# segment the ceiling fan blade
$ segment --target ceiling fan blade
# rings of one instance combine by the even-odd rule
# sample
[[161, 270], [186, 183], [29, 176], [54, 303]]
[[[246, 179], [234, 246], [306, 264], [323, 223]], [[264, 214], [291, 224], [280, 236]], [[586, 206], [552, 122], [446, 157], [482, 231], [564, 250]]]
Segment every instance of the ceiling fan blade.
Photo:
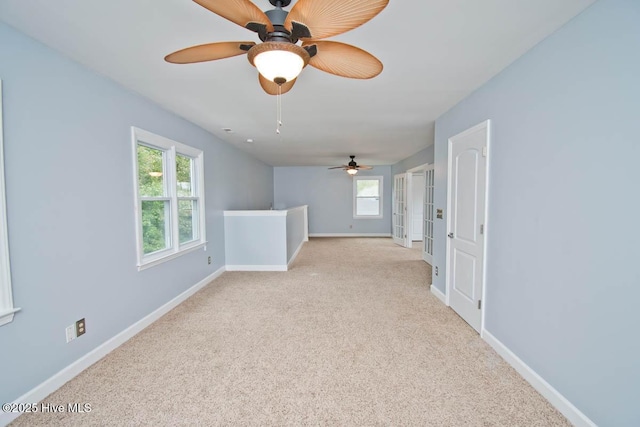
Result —
[[327, 169], [348, 169], [348, 166], [346, 165], [341, 165], [343, 166], [330, 167]]
[[294, 28], [294, 22], [303, 26], [296, 28], [293, 35], [301, 39], [322, 39], [340, 34], [355, 28], [367, 22], [383, 10], [390, 0], [299, 0], [292, 8], [285, 21], [284, 26], [291, 32]]
[[344, 77], [360, 79], [369, 79], [374, 77], [381, 73], [383, 69], [383, 63], [368, 52], [354, 46], [338, 42], [328, 41], [314, 41], [303, 42], [303, 47], [315, 45], [317, 49], [317, 54], [310, 59], [309, 65], [329, 73]]
[[231, 57], [248, 53], [247, 50], [256, 44], [250, 41], [248, 42], [222, 42], [199, 45], [183, 49], [170, 54], [165, 57], [165, 61], [178, 64], [185, 64], [209, 61]]
[[265, 13], [249, 0], [193, 0], [198, 4], [226, 19], [250, 30], [260, 33], [261, 31], [270, 32], [274, 30], [271, 22]]
[[[259, 81], [261, 86], [266, 93], [270, 95], [278, 95], [278, 85], [272, 81], [267, 79], [259, 73]], [[293, 80], [283, 83], [281, 87], [281, 94], [286, 94], [294, 85], [297, 79], [293, 79]]]
[[371, 166], [363, 165], [359, 165], [355, 167], [358, 169], [363, 170], [370, 170], [374, 168]]

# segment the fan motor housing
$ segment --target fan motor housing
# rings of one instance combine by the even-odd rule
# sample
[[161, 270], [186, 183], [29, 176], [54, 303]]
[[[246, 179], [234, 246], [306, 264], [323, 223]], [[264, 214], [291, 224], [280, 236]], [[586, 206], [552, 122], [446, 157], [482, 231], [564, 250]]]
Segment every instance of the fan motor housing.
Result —
[[274, 28], [274, 31], [266, 34], [259, 34], [262, 41], [285, 41], [295, 43], [297, 42], [297, 39], [293, 39], [290, 32], [284, 27], [284, 23], [289, 12], [282, 10], [281, 8], [265, 11], [265, 13], [271, 22]]
[[291, 0], [269, 0], [272, 5], [276, 7], [288, 7], [291, 2]]

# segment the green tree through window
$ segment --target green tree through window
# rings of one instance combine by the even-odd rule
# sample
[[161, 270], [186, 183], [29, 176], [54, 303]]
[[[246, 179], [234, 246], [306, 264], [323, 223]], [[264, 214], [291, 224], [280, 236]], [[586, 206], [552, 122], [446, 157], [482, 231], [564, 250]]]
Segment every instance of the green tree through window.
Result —
[[137, 209], [136, 225], [137, 229], [137, 248], [138, 268], [143, 269], [160, 263], [177, 255], [204, 246], [205, 242], [203, 162], [204, 155], [202, 151], [134, 127], [132, 131], [132, 140], [136, 163], [136, 174], [135, 201]]
[[[163, 151], [142, 145], [138, 145], [137, 151], [138, 155], [138, 173], [139, 195], [144, 198], [166, 197], [164, 173], [165, 156]], [[145, 255], [164, 249], [168, 246], [166, 224], [170, 214], [168, 210], [168, 200], [142, 200], [141, 204], [142, 216], [143, 251]]]
[[179, 240], [181, 244], [197, 239], [197, 222], [193, 220], [197, 219], [197, 201], [194, 197], [193, 168], [193, 159], [187, 156], [177, 155], [176, 158], [177, 192], [178, 198], [178, 218]]

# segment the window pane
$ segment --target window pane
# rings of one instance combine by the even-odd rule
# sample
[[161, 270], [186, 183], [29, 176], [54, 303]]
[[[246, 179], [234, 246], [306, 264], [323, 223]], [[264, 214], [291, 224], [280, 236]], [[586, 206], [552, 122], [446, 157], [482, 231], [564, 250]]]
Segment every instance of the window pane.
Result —
[[181, 244], [198, 239], [198, 229], [197, 225], [198, 213], [198, 206], [196, 200], [178, 200], [179, 239], [180, 244]]
[[145, 255], [153, 252], [168, 248], [169, 224], [170, 215], [169, 210], [169, 201], [142, 201], [142, 222], [143, 244], [143, 251]]
[[180, 197], [186, 197], [193, 196], [193, 189], [194, 191], [192, 167], [193, 159], [189, 157], [183, 156], [178, 154], [176, 157], [176, 165], [177, 187], [177, 195]]
[[156, 197], [165, 195], [164, 188], [164, 152], [160, 150], [148, 147], [139, 144], [137, 148], [138, 166], [138, 171], [139, 193], [141, 197]]
[[362, 197], [379, 196], [379, 180], [370, 180], [358, 179], [357, 182], [357, 197]]
[[376, 216], [380, 215], [379, 206], [380, 206], [378, 197], [358, 197], [356, 200], [356, 215], [368, 216], [366, 215]]

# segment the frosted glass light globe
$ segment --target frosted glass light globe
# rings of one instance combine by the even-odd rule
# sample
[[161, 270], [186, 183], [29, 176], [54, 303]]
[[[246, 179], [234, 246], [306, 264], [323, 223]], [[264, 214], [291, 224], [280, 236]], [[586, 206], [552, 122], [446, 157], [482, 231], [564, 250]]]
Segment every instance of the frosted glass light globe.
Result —
[[267, 41], [251, 47], [247, 53], [248, 61], [257, 68], [262, 78], [279, 84], [292, 81], [297, 77], [310, 60], [310, 56], [306, 49], [293, 43], [281, 41]]
[[286, 82], [292, 81], [300, 74], [305, 64], [303, 60], [300, 56], [293, 52], [282, 50], [270, 50], [257, 54], [253, 60], [254, 64], [262, 76], [273, 82], [277, 78], [284, 78]]

